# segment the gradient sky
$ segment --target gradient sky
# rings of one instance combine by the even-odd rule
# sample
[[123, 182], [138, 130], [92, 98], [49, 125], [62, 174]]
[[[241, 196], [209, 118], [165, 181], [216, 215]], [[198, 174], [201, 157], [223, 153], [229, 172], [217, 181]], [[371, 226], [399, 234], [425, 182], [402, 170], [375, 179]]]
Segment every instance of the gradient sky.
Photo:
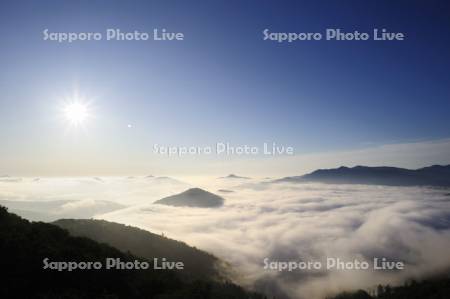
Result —
[[[442, 142], [450, 138], [450, 58], [450, 4], [446, 1], [202, 1], [45, 1], [1, 1], [0, 6], [0, 92], [0, 173], [15, 175], [88, 175], [170, 173], [213, 173], [234, 171], [224, 160], [219, 162], [213, 157], [168, 160], [152, 154], [152, 144], [202, 146], [222, 142], [256, 145], [271, 141], [295, 147], [297, 155], [317, 155], [321, 153], [348, 152], [395, 144]], [[118, 28], [124, 31], [152, 31], [154, 27], [184, 33], [186, 40], [177, 42], [133, 41], [92, 41], [60, 44], [42, 40], [45, 28], [55, 32], [103, 32], [107, 28]], [[371, 32], [376, 27], [406, 34], [406, 40], [393, 42], [359, 41], [306, 41], [289, 44], [263, 41], [262, 31], [267, 28], [274, 32], [323, 32], [327, 28], [340, 28], [345, 31]], [[93, 117], [81, 128], [68, 128], [61, 114], [61, 104], [76, 91], [91, 101]], [[422, 161], [417, 165], [450, 162], [440, 150], [440, 154]], [[275, 170], [277, 163], [270, 163], [265, 172], [283, 173], [283, 169]], [[414, 157], [397, 164], [414, 167]], [[378, 164], [396, 164], [396, 159], [384, 161], [381, 155]], [[344, 164], [336, 159], [330, 166]], [[302, 165], [294, 165], [302, 173]]]

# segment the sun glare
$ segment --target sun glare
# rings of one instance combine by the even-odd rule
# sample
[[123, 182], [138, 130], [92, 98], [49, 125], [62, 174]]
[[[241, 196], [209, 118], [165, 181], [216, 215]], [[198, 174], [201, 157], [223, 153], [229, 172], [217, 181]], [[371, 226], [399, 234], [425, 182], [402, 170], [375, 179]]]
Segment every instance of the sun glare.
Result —
[[87, 104], [86, 104], [79, 102], [72, 102], [74, 103], [67, 104], [64, 108], [64, 113], [66, 118], [71, 124], [76, 125], [80, 125], [84, 123], [88, 117], [89, 113]]

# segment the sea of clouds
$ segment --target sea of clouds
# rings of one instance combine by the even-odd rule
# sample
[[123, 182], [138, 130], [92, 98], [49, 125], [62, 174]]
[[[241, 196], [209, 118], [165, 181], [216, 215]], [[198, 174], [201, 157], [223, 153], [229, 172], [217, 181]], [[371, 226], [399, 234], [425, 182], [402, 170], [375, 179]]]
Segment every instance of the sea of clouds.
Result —
[[[127, 177], [123, 178], [74, 178], [16, 179], [0, 180], [0, 204], [8, 206], [14, 212], [31, 215], [38, 220], [46, 213], [54, 218], [59, 217], [99, 218], [135, 226], [179, 240], [210, 252], [230, 263], [235, 269], [235, 279], [240, 283], [282, 298], [320, 298], [345, 290], [362, 288], [370, 290], [378, 284], [401, 284], [407, 279], [424, 277], [447, 270], [450, 266], [450, 201], [449, 190], [420, 187], [394, 187], [355, 185], [301, 184], [274, 184], [267, 180], [255, 180], [214, 178], [198, 180], [191, 184], [168, 178], [148, 177]], [[276, 261], [298, 261], [323, 260], [328, 257], [371, 262], [376, 257], [405, 262], [405, 269], [397, 271], [351, 270], [313, 270], [283, 271], [264, 269], [264, 258]], [[151, 204], [156, 200], [196, 186], [225, 197], [225, 205], [218, 208], [184, 208]]]

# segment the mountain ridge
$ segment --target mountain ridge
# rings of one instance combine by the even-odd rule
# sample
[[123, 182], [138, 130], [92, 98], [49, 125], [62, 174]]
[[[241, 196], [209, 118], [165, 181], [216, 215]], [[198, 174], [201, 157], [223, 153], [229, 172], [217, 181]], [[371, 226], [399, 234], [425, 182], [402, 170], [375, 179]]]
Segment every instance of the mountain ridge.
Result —
[[67, 230], [72, 236], [86, 237], [100, 243], [104, 243], [116, 248], [124, 252], [129, 252], [136, 256], [150, 260], [154, 258], [166, 258], [169, 260], [182, 261], [185, 267], [183, 271], [179, 271], [182, 276], [187, 271], [190, 279], [213, 279], [219, 281], [227, 280], [218, 269], [224, 264], [218, 258], [206, 252], [190, 246], [186, 243], [168, 238], [162, 235], [158, 235], [146, 230], [131, 226], [103, 220], [89, 219], [60, 219], [51, 223]]
[[68, 231], [53, 224], [38, 222], [31, 222], [11, 213], [4, 207], [0, 206], [0, 253], [3, 258], [0, 261], [0, 267], [6, 271], [0, 289], [0, 298], [104, 298], [142, 299], [146, 298], [163, 299], [199, 298], [210, 299], [227, 299], [231, 298], [240, 299], [263, 299], [263, 295], [247, 291], [232, 282], [216, 282], [212, 280], [196, 280], [190, 281], [182, 280], [178, 272], [171, 270], [157, 270], [152, 268], [136, 270], [108, 270], [103, 268], [92, 270], [87, 269], [83, 270], [63, 271], [44, 269], [43, 262], [47, 257], [52, 262], [81, 262], [104, 261], [108, 258], [119, 259], [124, 262], [147, 261], [137, 257], [129, 252], [125, 253], [105, 243], [100, 243], [88, 238], [72, 236]]
[[359, 184], [376, 185], [399, 186], [423, 186], [450, 187], [450, 165], [434, 165], [417, 169], [409, 169], [396, 167], [384, 166], [371, 167], [358, 165], [353, 167], [342, 166], [338, 168], [326, 169], [319, 169], [307, 174], [300, 176], [291, 176], [272, 181], [273, 183], [286, 182], [299, 183], [314, 182], [318, 182], [336, 184]]

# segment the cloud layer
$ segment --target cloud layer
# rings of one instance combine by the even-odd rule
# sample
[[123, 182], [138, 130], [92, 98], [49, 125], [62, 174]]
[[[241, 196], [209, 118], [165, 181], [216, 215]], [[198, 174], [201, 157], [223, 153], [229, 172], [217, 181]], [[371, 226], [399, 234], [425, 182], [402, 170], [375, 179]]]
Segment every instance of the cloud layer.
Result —
[[[380, 283], [400, 283], [409, 278], [420, 278], [450, 268], [450, 257], [447, 252], [450, 245], [450, 197], [447, 190], [412, 187], [390, 187], [355, 185], [299, 184], [280, 184], [272, 185], [258, 180], [233, 180], [215, 179], [203, 180], [194, 185], [212, 192], [222, 189], [235, 191], [221, 194], [225, 199], [225, 205], [219, 208], [189, 208], [155, 205], [151, 204], [160, 198], [185, 190], [189, 185], [171, 179], [138, 178], [120, 178], [44, 179], [37, 181], [24, 179], [16, 182], [0, 182], [0, 197], [5, 200], [26, 201], [73, 200], [58, 207], [68, 213], [75, 210], [79, 216], [83, 209], [89, 210], [100, 201], [108, 200], [128, 207], [105, 214], [99, 214], [95, 217], [136, 226], [177, 239], [211, 252], [231, 263], [239, 274], [236, 278], [242, 283], [281, 297], [302, 298], [319, 298], [344, 290], [360, 288], [371, 288]], [[264, 269], [264, 258], [274, 261], [296, 261], [323, 260], [328, 257], [335, 257], [346, 261], [355, 259], [369, 261], [376, 257], [405, 262], [407, 267], [401, 271], [345, 270], [302, 270], [287, 272]]]

